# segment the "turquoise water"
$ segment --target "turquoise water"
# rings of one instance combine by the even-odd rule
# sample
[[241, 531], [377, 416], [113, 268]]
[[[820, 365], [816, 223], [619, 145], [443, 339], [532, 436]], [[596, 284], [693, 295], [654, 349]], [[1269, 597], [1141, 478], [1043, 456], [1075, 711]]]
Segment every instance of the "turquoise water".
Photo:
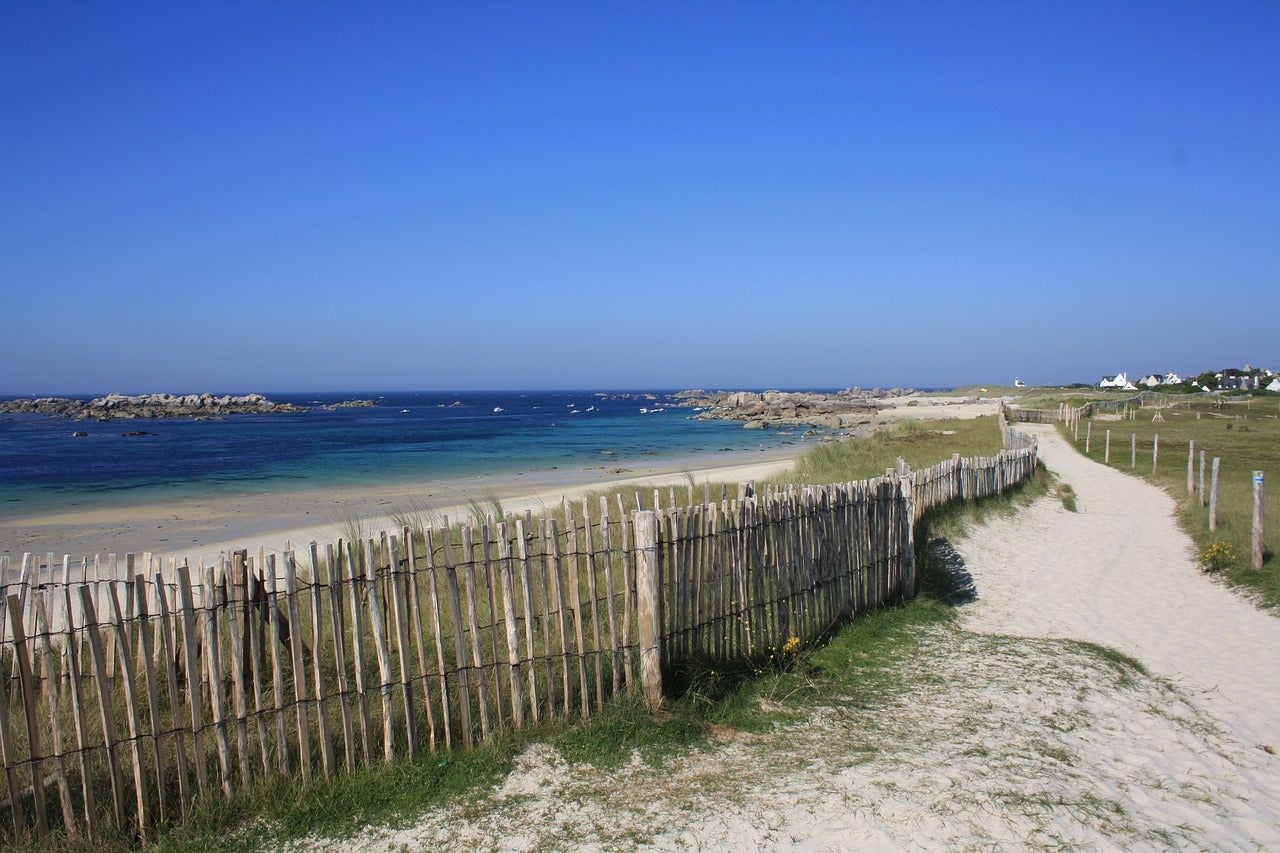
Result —
[[[380, 484], [589, 465], [609, 465], [730, 450], [750, 450], [796, 440], [798, 431], [745, 431], [739, 423], [692, 420], [693, 410], [672, 407], [667, 392], [620, 392], [534, 392], [270, 393], [270, 399], [314, 407], [307, 413], [229, 416], [220, 420], [183, 419], [80, 421], [34, 415], [0, 415], [0, 518], [75, 505], [79, 508], [222, 493], [268, 492], [291, 489]], [[376, 407], [324, 410], [319, 406], [351, 399], [374, 399]], [[146, 431], [146, 435], [123, 436], [123, 432]]]

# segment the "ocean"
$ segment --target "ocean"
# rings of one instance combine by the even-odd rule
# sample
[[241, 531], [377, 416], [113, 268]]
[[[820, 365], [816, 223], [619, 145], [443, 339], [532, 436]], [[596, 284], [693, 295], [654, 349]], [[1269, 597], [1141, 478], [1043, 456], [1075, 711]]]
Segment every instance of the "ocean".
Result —
[[[528, 391], [524, 392], [266, 393], [268, 399], [311, 407], [308, 412], [270, 415], [231, 415], [214, 421], [182, 418], [91, 421], [32, 415], [0, 415], [0, 519], [71, 507], [83, 508], [224, 493], [266, 493], [283, 490], [380, 484], [595, 465], [625, 467], [628, 462], [762, 448], [799, 440], [805, 428], [748, 431], [736, 422], [694, 420], [694, 410], [672, 406], [669, 392]], [[359, 398], [375, 401], [375, 407], [325, 410], [323, 406]]]

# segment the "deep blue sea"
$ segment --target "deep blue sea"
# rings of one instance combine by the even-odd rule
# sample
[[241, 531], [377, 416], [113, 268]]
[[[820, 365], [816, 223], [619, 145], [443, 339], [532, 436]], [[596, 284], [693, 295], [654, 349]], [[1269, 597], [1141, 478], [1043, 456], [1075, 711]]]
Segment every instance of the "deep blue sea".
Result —
[[[574, 466], [619, 465], [644, 459], [681, 457], [727, 449], [750, 450], [796, 440], [798, 431], [746, 431], [739, 423], [693, 420], [694, 410], [671, 406], [667, 392], [641, 392], [540, 392], [266, 393], [269, 399], [312, 407], [309, 412], [273, 415], [234, 415], [218, 420], [170, 419], [85, 421], [34, 415], [0, 415], [0, 518], [69, 506], [86, 507], [218, 493], [266, 492], [326, 486], [377, 484]], [[320, 406], [352, 399], [374, 399], [376, 407], [323, 410]], [[121, 434], [141, 430], [152, 434], [138, 436]]]

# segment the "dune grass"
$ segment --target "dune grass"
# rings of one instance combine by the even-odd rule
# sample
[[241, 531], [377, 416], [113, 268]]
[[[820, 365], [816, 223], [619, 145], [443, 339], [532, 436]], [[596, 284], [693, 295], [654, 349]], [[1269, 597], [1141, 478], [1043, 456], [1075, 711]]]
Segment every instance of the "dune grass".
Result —
[[882, 476], [901, 457], [915, 469], [927, 467], [949, 458], [957, 452], [962, 456], [994, 455], [1001, 447], [995, 415], [972, 419], [906, 420], [866, 437], [824, 442], [810, 449], [798, 458], [793, 468], [769, 479], [776, 484], [818, 485]]

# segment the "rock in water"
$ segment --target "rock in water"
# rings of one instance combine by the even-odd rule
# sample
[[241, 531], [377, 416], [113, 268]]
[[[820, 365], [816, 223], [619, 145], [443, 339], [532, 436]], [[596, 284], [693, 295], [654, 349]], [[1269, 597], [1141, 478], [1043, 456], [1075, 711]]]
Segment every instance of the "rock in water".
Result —
[[279, 413], [308, 411], [306, 407], [271, 401], [259, 393], [238, 396], [205, 394], [178, 396], [166, 393], [134, 396], [112, 394], [88, 401], [65, 398], [41, 398], [0, 401], [0, 412], [21, 413], [35, 413], [61, 417], [88, 418], [103, 420], [118, 418], [206, 417], [233, 414]]

